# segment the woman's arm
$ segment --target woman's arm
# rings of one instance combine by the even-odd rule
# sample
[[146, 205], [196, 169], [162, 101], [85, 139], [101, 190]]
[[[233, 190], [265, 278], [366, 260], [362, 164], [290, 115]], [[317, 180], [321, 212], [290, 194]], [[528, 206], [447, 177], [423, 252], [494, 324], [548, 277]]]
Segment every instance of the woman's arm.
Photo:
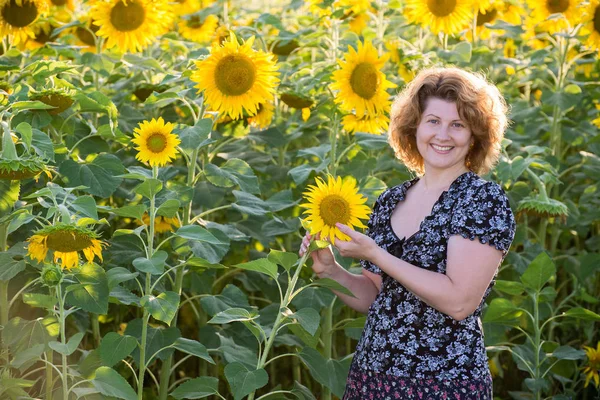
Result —
[[351, 241], [336, 241], [336, 246], [342, 256], [365, 259], [376, 265], [427, 304], [441, 312], [448, 315], [457, 320], [461, 320], [472, 314], [479, 305], [488, 286], [502, 260], [502, 252], [490, 246], [455, 235], [450, 238], [448, 242], [447, 263], [446, 274], [430, 271], [413, 265], [394, 256], [377, 246], [372, 239], [341, 224], [337, 226], [344, 233], [351, 237]]

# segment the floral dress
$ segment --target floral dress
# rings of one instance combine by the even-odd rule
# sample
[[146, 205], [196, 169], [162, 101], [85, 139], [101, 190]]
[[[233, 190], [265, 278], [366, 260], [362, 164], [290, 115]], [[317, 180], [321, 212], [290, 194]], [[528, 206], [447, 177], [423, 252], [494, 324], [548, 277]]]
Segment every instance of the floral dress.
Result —
[[[343, 400], [384, 399], [492, 399], [492, 380], [488, 365], [481, 320], [482, 308], [495, 282], [497, 271], [476, 310], [464, 320], [458, 321], [428, 305], [372, 263], [362, 260], [361, 264], [366, 270], [382, 275], [382, 288], [369, 309], [366, 323], [351, 365]], [[455, 235], [489, 244], [502, 251], [504, 260], [514, 238], [516, 225], [506, 194], [498, 184], [484, 180], [472, 171], [460, 175], [440, 196], [416, 233], [408, 238], [399, 239], [391, 227], [390, 217], [398, 202], [404, 200], [407, 190], [418, 181], [418, 177], [386, 190], [376, 201], [368, 226], [368, 234], [383, 249], [412, 265], [445, 274], [448, 237]]]

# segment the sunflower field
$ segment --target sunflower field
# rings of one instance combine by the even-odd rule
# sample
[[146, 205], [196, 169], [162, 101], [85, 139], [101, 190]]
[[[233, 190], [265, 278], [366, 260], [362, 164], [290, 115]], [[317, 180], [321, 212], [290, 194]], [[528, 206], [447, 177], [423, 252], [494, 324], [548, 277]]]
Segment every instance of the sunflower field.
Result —
[[[600, 387], [600, 64], [600, 0], [277, 0], [248, 2], [231, 0], [0, 0], [0, 399], [341, 399], [352, 356], [366, 318], [343, 304], [332, 291], [349, 292], [331, 279], [319, 279], [298, 252], [306, 229], [343, 241], [344, 235], [330, 225], [341, 221], [361, 231], [376, 199], [383, 190], [412, 178], [407, 168], [396, 159], [386, 139], [392, 98], [424, 67], [452, 65], [483, 73], [499, 87], [512, 111], [499, 163], [484, 179], [497, 181], [507, 193], [519, 226], [511, 250], [501, 266], [482, 318], [495, 399], [598, 399]], [[346, 270], [361, 274], [358, 261], [337, 257]], [[314, 239], [311, 250], [329, 244]]]

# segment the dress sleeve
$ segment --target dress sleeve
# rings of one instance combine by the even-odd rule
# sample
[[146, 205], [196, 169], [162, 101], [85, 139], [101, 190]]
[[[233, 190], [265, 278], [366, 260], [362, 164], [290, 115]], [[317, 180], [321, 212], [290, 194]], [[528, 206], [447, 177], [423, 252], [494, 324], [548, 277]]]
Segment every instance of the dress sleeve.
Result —
[[[389, 189], [387, 189], [379, 196], [374, 205], [369, 220], [367, 224], [367, 231], [364, 233], [368, 236], [377, 241], [378, 233], [380, 229], [380, 222], [382, 218], [383, 206], [385, 204], [389, 194]], [[360, 260], [360, 263], [363, 268], [370, 272], [381, 275], [382, 271], [374, 264], [366, 260]]]
[[457, 207], [454, 211], [451, 222], [450, 235], [458, 234], [473, 241], [477, 237], [481, 243], [490, 245], [503, 252], [503, 259], [508, 252], [515, 235], [516, 223], [507, 197], [501, 186], [494, 182], [487, 182], [477, 190], [474, 196], [461, 207]]

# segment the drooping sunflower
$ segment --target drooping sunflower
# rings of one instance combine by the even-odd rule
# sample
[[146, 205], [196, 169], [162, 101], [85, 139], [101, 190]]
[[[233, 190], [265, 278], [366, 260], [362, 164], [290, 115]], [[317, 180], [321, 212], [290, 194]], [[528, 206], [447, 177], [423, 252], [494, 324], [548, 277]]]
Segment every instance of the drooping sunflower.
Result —
[[[580, 1], [576, 0], [527, 0], [528, 5], [532, 11], [531, 16], [532, 23], [539, 26], [539, 28], [550, 33], [554, 33], [562, 31], [579, 23], [582, 11], [579, 7]], [[547, 19], [554, 14], [559, 14], [560, 18]]]
[[[176, 228], [180, 227], [179, 219], [175, 217], [171, 218], [162, 216], [156, 216], [155, 218], [154, 229], [155, 233], [173, 232], [175, 227]], [[147, 213], [143, 213], [142, 220], [144, 224], [149, 225], [150, 221], [150, 217]]]
[[107, 39], [106, 45], [108, 48], [117, 47], [123, 52], [137, 52], [142, 50], [152, 43], [156, 37], [165, 32], [170, 28], [172, 20], [172, 14], [169, 9], [166, 0], [93, 0], [90, 12], [90, 17], [100, 28], [96, 34]]
[[182, 37], [188, 40], [199, 43], [206, 43], [212, 41], [218, 26], [218, 17], [209, 14], [203, 21], [198, 15], [191, 15], [180, 18], [178, 25], [179, 32]]
[[590, 2], [586, 9], [585, 25], [582, 30], [582, 34], [586, 34], [589, 35], [585, 43], [590, 49], [600, 50], [600, 0], [590, 0]]
[[48, 9], [48, 2], [45, 0], [0, 0], [0, 38], [8, 36], [13, 45], [19, 45], [27, 41], [28, 38], [34, 38], [35, 34], [32, 28], [33, 24], [38, 20], [38, 18], [46, 13]]
[[342, 122], [343, 128], [350, 133], [360, 132], [380, 135], [387, 131], [389, 126], [389, 118], [386, 114], [368, 115], [359, 118], [355, 114], [350, 114], [343, 117]]
[[584, 386], [587, 387], [592, 378], [597, 389], [600, 384], [600, 342], [598, 342], [596, 350], [592, 347], [584, 346], [585, 351], [588, 359], [587, 365], [582, 368], [583, 371], [586, 376], [586, 380]]
[[92, 263], [96, 255], [102, 262], [102, 248], [106, 243], [98, 239], [99, 235], [88, 228], [64, 223], [60, 223], [53, 226], [48, 226], [37, 231], [28, 240], [28, 256], [43, 263], [49, 249], [54, 252], [54, 262], [57, 263], [59, 259], [61, 267], [69, 270], [79, 265], [79, 251], [83, 251], [85, 257], [88, 262]]
[[354, 50], [350, 45], [345, 56], [345, 61], [338, 61], [341, 69], [334, 71], [331, 89], [338, 91], [335, 100], [343, 111], [350, 112], [354, 110], [357, 116], [361, 117], [368, 113], [375, 114], [389, 111], [391, 103], [389, 99], [389, 95], [386, 90], [397, 86], [386, 79], [385, 74], [380, 71], [389, 55], [378, 57], [377, 51], [370, 42], [358, 42], [358, 50]]
[[271, 124], [274, 114], [274, 107], [273, 103], [269, 102], [267, 103], [263, 103], [259, 105], [257, 113], [254, 116], [248, 117], [248, 123], [252, 126], [260, 129], [264, 129], [268, 128]]
[[73, 98], [75, 92], [67, 88], [50, 88], [31, 94], [30, 96], [32, 100], [40, 101], [55, 108], [46, 110], [49, 114], [54, 115], [60, 114], [70, 108], [74, 101]]
[[137, 159], [143, 162], [147, 162], [152, 166], [161, 166], [176, 158], [176, 146], [180, 144], [180, 139], [172, 132], [174, 125], [171, 123], [165, 123], [161, 116], [158, 120], [154, 119], [140, 123], [138, 127], [134, 129], [134, 138], [132, 142], [137, 145], [136, 150], [138, 150]]
[[436, 35], [441, 32], [450, 35], [456, 34], [469, 27], [473, 19], [473, 0], [406, 0], [405, 15], [409, 22], [420, 24], [424, 27], [428, 28]]
[[299, 205], [307, 210], [303, 213], [308, 214], [306, 218], [311, 235], [321, 234], [322, 239], [330, 238], [331, 242], [335, 244], [335, 238], [346, 240], [351, 239], [343, 233], [334, 224], [341, 223], [350, 227], [365, 227], [359, 219], [368, 219], [370, 212], [369, 206], [365, 205], [367, 198], [358, 193], [355, 179], [351, 177], [344, 178], [328, 176], [327, 183], [319, 177], [315, 178], [317, 185], [308, 185], [309, 189], [304, 194], [304, 198], [309, 202]]
[[35, 156], [27, 158], [21, 157], [17, 160], [0, 159], [0, 180], [23, 180], [33, 178], [37, 181], [40, 175], [44, 172], [48, 178], [52, 177], [48, 168], [42, 159]]
[[251, 115], [257, 114], [259, 104], [268, 102], [273, 100], [276, 87], [279, 81], [278, 76], [278, 68], [272, 54], [253, 50], [254, 36], [240, 45], [235, 35], [232, 31], [230, 37], [222, 46], [213, 46], [209, 57], [201, 61], [196, 62], [197, 70], [191, 75], [191, 80], [198, 83], [195, 87], [201, 92], [203, 91], [206, 101], [210, 108], [223, 114], [227, 114], [234, 119], [241, 118], [244, 110]]

